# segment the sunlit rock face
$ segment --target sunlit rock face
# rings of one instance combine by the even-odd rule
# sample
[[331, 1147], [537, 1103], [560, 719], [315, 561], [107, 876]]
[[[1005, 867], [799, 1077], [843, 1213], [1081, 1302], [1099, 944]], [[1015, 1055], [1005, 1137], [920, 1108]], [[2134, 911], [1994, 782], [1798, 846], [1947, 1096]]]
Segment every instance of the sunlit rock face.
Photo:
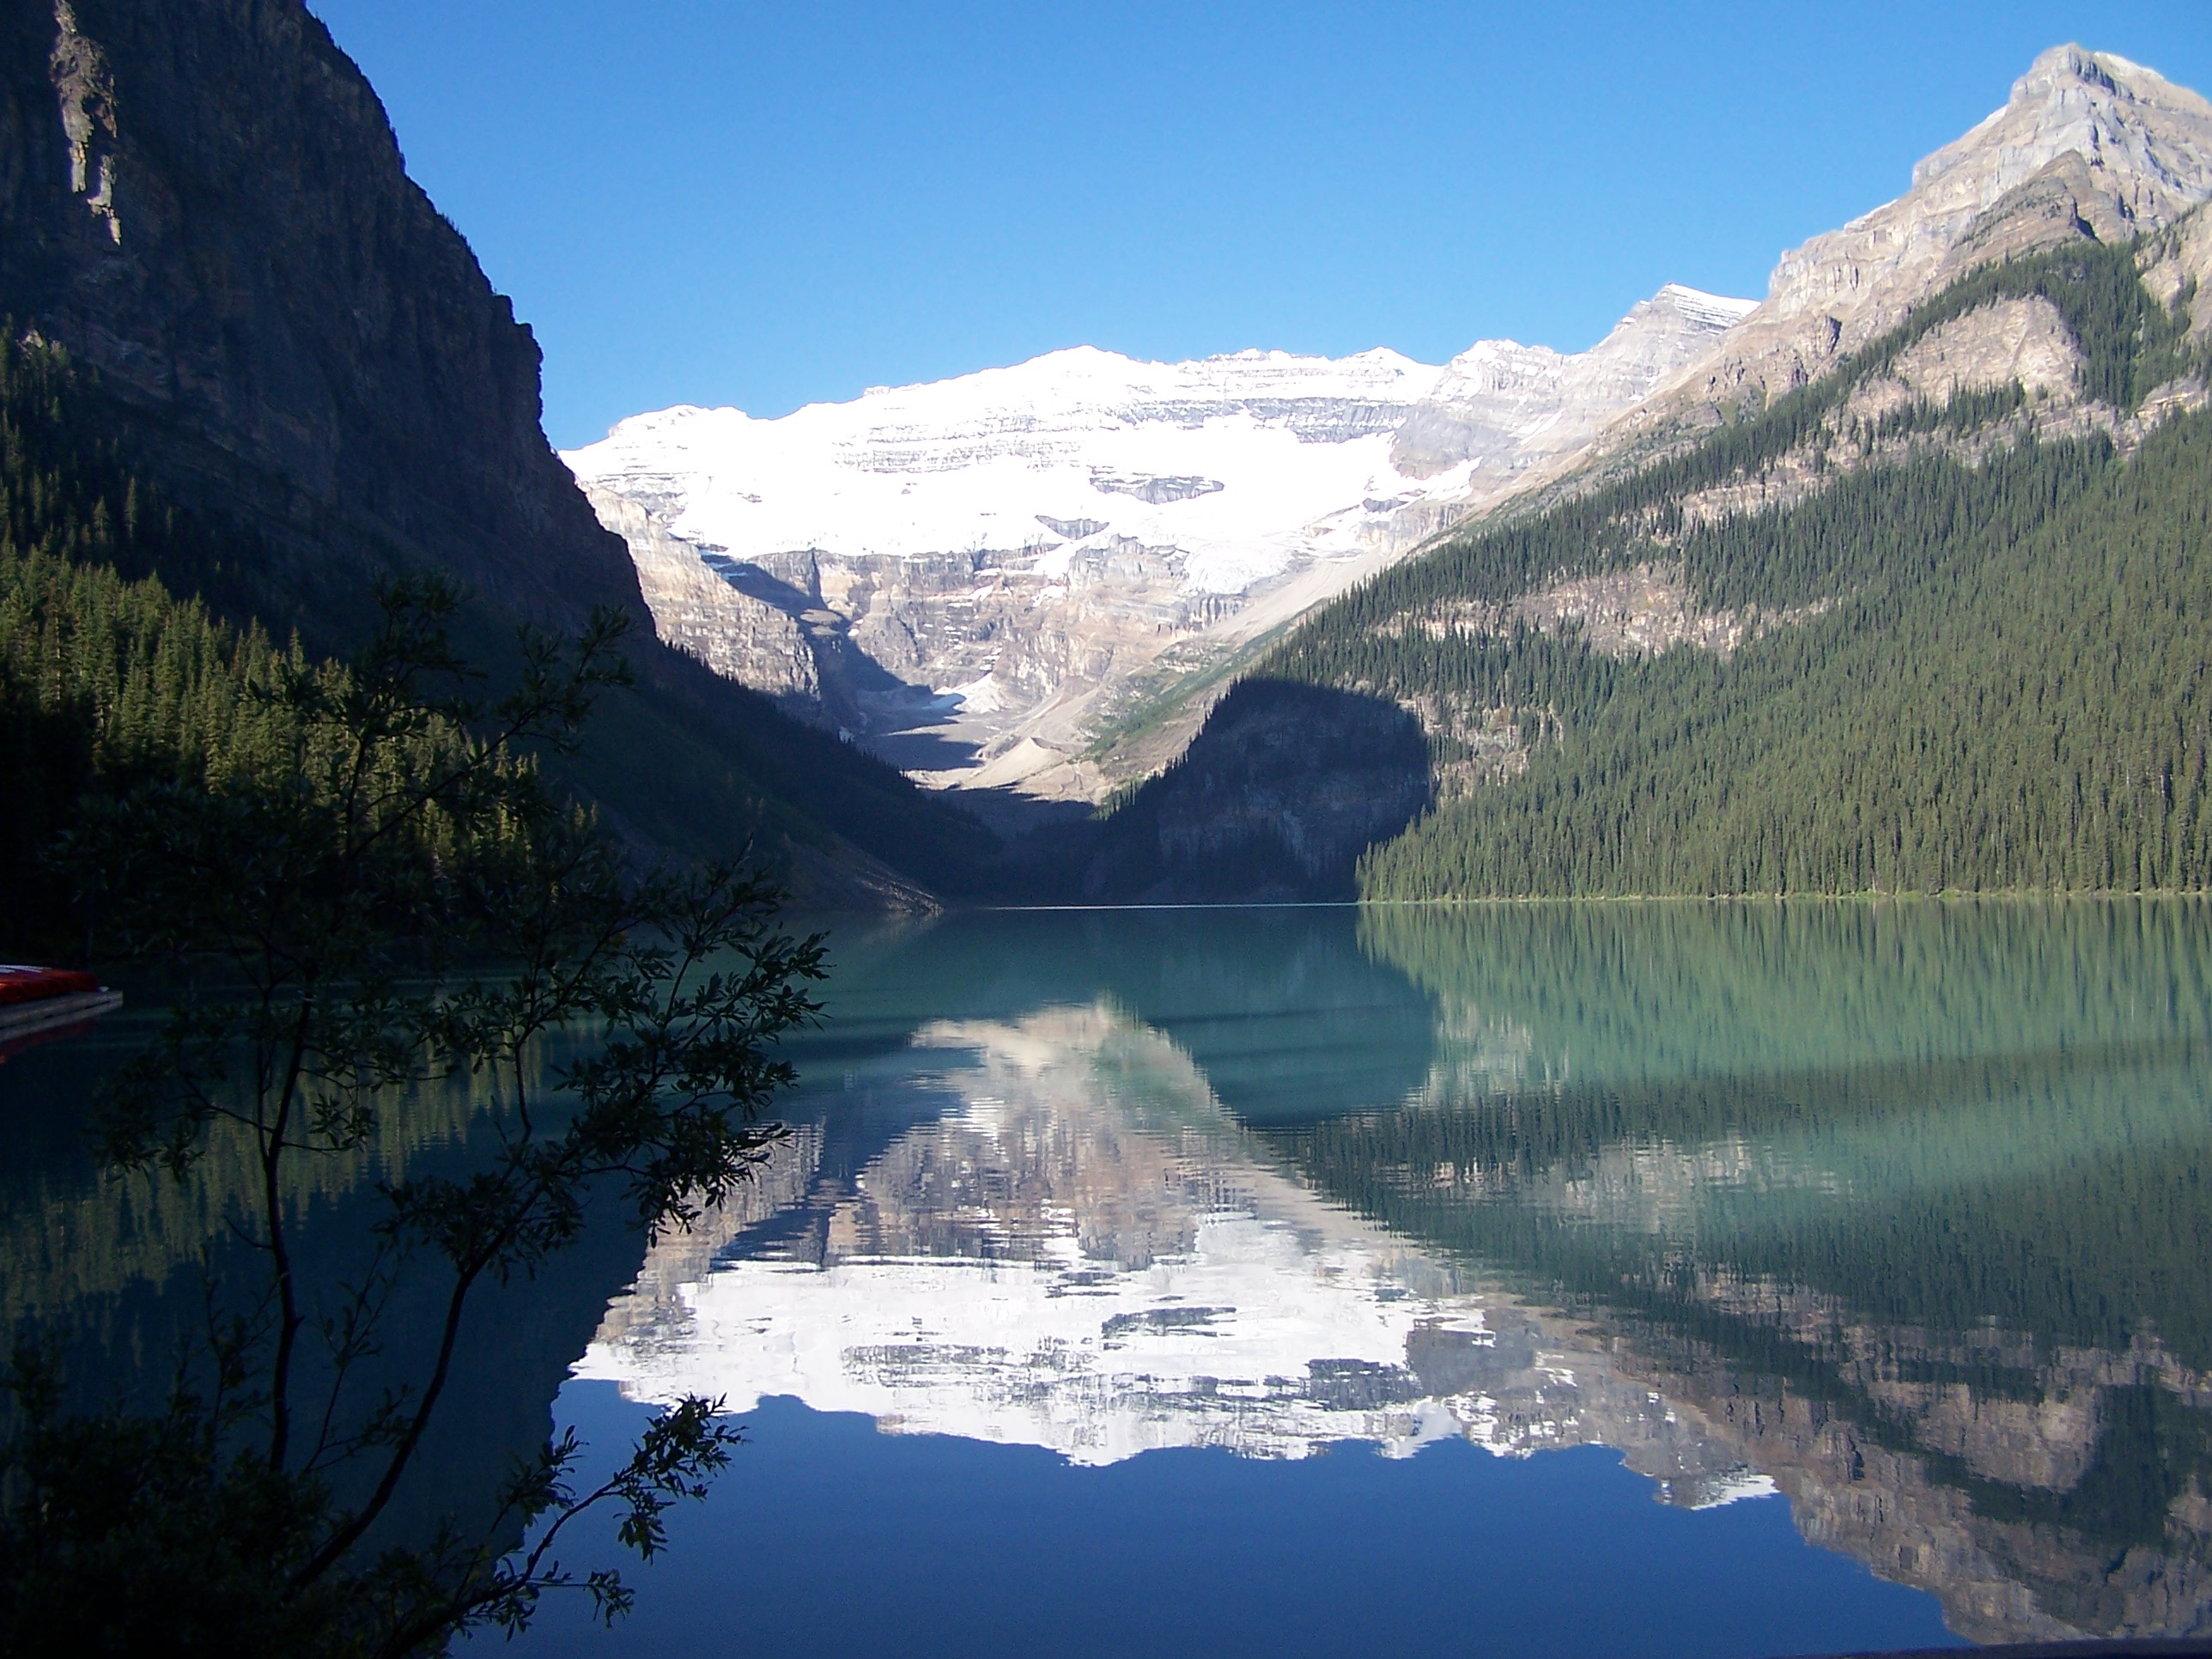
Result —
[[1607, 418], [1633, 406], [1686, 364], [1700, 361], [1754, 306], [1671, 283], [1632, 309], [1595, 347], [1574, 356], [1507, 342], [1481, 342], [1448, 364], [1431, 396], [1416, 409], [1393, 440], [1392, 460], [1410, 476], [1428, 477], [1464, 464], [1466, 484], [1405, 503], [1391, 527], [1395, 540], [1414, 540], [1505, 492], [1545, 465], [1582, 454]]
[[[628, 538], [661, 634], [801, 714], [843, 726], [900, 763], [942, 782], [1087, 797], [1109, 781], [1079, 757], [1097, 726], [1161, 675], [1204, 665], [1381, 567], [1431, 530], [1511, 486], [1532, 464], [1585, 443], [1598, 427], [1707, 349], [1750, 305], [1669, 286], [1584, 354], [1485, 341], [1441, 369], [1381, 349], [1336, 360], [1263, 351], [1163, 365], [1084, 347], [936, 384], [884, 390], [767, 422], [732, 409], [676, 408], [623, 421], [605, 440], [565, 456], [607, 525]], [[783, 633], [751, 613], [773, 612], [819, 660], [813, 684], [792, 674]], [[719, 579], [731, 592], [713, 617], [700, 590]]]
[[[1783, 255], [1772, 273], [1767, 297], [1711, 356], [1680, 374], [1625, 423], [1626, 430], [1729, 406], [1746, 395], [1779, 396], [1901, 321], [1908, 309], [1977, 265], [2084, 238], [2118, 242], [2172, 224], [2212, 196], [2212, 103], [2136, 63], [2070, 45], [2045, 52], [2014, 85], [2006, 106], [1917, 164], [1905, 194]], [[2041, 319], [2023, 314], [1974, 343], [1978, 355], [1992, 359], [2029, 343]]]

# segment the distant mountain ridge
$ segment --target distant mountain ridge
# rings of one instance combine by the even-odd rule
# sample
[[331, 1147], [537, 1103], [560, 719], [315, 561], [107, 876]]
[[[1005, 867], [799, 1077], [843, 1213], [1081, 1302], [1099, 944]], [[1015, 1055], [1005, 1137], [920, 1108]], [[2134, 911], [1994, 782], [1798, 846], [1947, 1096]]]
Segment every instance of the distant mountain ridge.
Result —
[[624, 420], [603, 441], [566, 454], [605, 523], [626, 536], [663, 635], [803, 715], [839, 726], [933, 782], [1094, 798], [1119, 776], [1085, 759], [1103, 725], [1161, 677], [1205, 668], [1392, 560], [1424, 536], [1514, 487], [1530, 468], [1587, 443], [1601, 425], [1701, 353], [1752, 305], [1670, 285], [1583, 354], [1486, 341], [1440, 368], [1380, 349], [1335, 360], [1255, 351], [1176, 364], [1143, 363], [1085, 346], [929, 386], [890, 389], [762, 422], [734, 410], [673, 409]]
[[1680, 420], [1705, 424], [1748, 398], [1771, 399], [1832, 369], [1840, 359], [1897, 325], [1913, 307], [1978, 266], [2092, 235], [2107, 243], [2166, 227], [2212, 196], [2212, 103], [2140, 64], [2069, 44], [2041, 53], [1996, 112], [1916, 165], [1906, 193], [1780, 256], [1765, 297], [1722, 348], [1680, 372], [1643, 407], [1621, 420], [1601, 447], [1635, 430]]

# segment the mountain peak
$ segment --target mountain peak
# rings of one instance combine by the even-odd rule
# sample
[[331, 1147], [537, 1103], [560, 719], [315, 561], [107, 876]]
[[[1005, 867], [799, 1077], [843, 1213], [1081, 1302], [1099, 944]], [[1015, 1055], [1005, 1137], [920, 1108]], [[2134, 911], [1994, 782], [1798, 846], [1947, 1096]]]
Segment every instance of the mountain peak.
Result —
[[2013, 87], [2007, 104], [1958, 139], [1923, 160], [1913, 170], [1911, 195], [1941, 188], [1948, 183], [1967, 186], [1984, 209], [2067, 154], [2077, 155], [2094, 172], [2125, 218], [2139, 228], [2154, 228], [2212, 195], [2212, 104], [2196, 93], [2117, 54], [2095, 52], [2069, 43], [2043, 52]]
[[2008, 107], [2048, 101], [2076, 87], [2133, 102], [2181, 110], [2202, 116], [2212, 116], [2212, 103], [2194, 91], [2167, 80], [2157, 71], [2115, 53], [2091, 51], [2069, 42], [2045, 50], [2012, 88]]
[[1676, 283], [1664, 284], [1651, 299], [1636, 309], [1663, 308], [1680, 313], [1694, 321], [1716, 328], [1727, 328], [1754, 310], [1757, 301], [1713, 294]]
[[1894, 325], [1912, 307], [1977, 266], [2088, 236], [2112, 242], [2166, 227], [2212, 197], [2212, 102], [2130, 59], [2066, 43], [2042, 52], [2013, 87], [2007, 104], [1916, 165], [1905, 193], [1779, 256], [1765, 298], [1707, 357], [1686, 368], [1621, 430], [1679, 418], [1707, 420], [1749, 397], [1774, 396], [1826, 372], [1842, 356]]

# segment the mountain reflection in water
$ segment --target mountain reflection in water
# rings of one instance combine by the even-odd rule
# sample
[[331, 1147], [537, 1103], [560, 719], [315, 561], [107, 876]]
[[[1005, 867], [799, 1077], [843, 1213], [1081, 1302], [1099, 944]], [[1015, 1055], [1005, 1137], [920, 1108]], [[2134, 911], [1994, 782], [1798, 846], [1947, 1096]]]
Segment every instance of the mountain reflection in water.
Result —
[[779, 1395], [898, 1431], [1043, 1446], [1086, 1465], [1179, 1446], [1292, 1460], [1350, 1439], [1404, 1454], [1449, 1437], [1515, 1455], [1591, 1442], [1618, 1449], [1669, 1503], [1697, 1508], [1780, 1490], [1807, 1538], [1940, 1597], [1952, 1630], [1978, 1641], [2212, 1629], [2212, 924], [2196, 905], [1638, 906], [970, 917], [848, 944], [828, 1032], [798, 1057], [810, 1082], [794, 1134], [740, 1209], [656, 1246], [576, 1370], [645, 1400], [721, 1393], [738, 1412]]
[[785, 1147], [769, 1182], [804, 1196], [702, 1273], [696, 1237], [656, 1249], [636, 1293], [615, 1304], [579, 1375], [616, 1379], [655, 1400], [691, 1392], [727, 1394], [738, 1410], [768, 1395], [791, 1395], [821, 1410], [862, 1412], [904, 1431], [1036, 1444], [1092, 1465], [1167, 1446], [1218, 1446], [1243, 1455], [1300, 1458], [1345, 1440], [1372, 1441], [1397, 1454], [1449, 1434], [1504, 1452], [1597, 1440], [1627, 1446], [1693, 1503], [1772, 1489], [1637, 1383], [1625, 1383], [1577, 1333], [1316, 1196], [1220, 1111], [1187, 1054], [1107, 1007], [1048, 1009], [1017, 1024], [942, 1022], [915, 1035], [944, 1109], [870, 1160], [852, 1182], [817, 1180], [823, 1136], [810, 1127]]

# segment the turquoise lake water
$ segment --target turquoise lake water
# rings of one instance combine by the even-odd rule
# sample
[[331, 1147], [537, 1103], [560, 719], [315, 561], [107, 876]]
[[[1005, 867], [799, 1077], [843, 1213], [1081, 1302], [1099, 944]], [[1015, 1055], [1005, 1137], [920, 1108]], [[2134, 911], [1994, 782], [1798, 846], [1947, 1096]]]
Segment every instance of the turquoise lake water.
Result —
[[744, 1204], [704, 1234], [662, 1242], [574, 1368], [555, 1413], [605, 1446], [622, 1443], [653, 1403], [697, 1392], [726, 1397], [752, 1442], [639, 1584], [639, 1610], [611, 1634], [556, 1612], [526, 1644], [536, 1653], [1788, 1654], [2208, 1628], [2212, 1603], [2212, 927], [2200, 906], [1642, 905], [975, 914], [917, 927], [838, 930], [829, 1026], [802, 1042], [796, 1133]]
[[[2212, 908], [2185, 903], [1649, 904], [968, 914], [908, 926], [834, 922], [827, 1023], [795, 1042], [792, 1134], [739, 1200], [689, 1236], [593, 1236], [553, 1280], [517, 1288], [474, 1336], [410, 1516], [462, 1506], [550, 1425], [574, 1426], [611, 1459], [656, 1406], [690, 1392], [724, 1397], [749, 1437], [708, 1500], [674, 1513], [666, 1555], [627, 1571], [637, 1609], [610, 1632], [556, 1599], [520, 1645], [523, 1654], [1784, 1655], [2212, 1628]], [[175, 1335], [204, 1258], [222, 1271], [221, 1160], [180, 1194], [137, 1195], [98, 1178], [58, 1111], [151, 1028], [144, 1012], [0, 1066], [0, 1246], [9, 1315], [71, 1326], [88, 1389], [126, 1380]], [[301, 1200], [313, 1236], [343, 1241], [370, 1210], [375, 1177], [467, 1156], [480, 1106], [426, 1111]], [[566, 1553], [580, 1568], [615, 1559], [611, 1541], [586, 1534]]]

